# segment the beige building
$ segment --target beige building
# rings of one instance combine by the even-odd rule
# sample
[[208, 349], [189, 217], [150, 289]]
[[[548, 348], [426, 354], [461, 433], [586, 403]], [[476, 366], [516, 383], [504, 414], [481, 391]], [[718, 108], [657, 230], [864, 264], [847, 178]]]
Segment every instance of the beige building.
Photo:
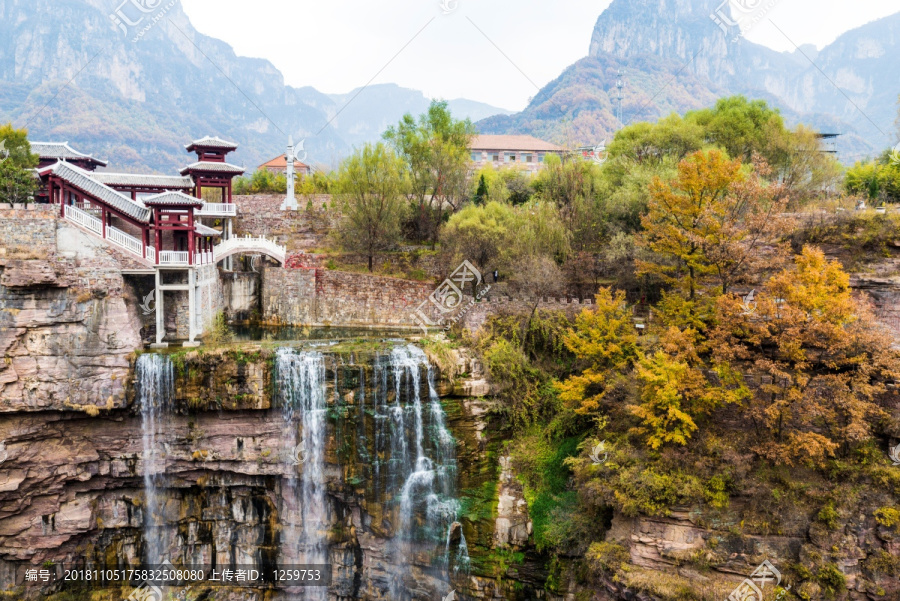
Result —
[[473, 169], [478, 169], [488, 164], [492, 164], [495, 168], [512, 167], [518, 167], [533, 172], [541, 169], [546, 156], [551, 154], [562, 155], [566, 152], [564, 148], [528, 135], [479, 135], [474, 138], [470, 151]]

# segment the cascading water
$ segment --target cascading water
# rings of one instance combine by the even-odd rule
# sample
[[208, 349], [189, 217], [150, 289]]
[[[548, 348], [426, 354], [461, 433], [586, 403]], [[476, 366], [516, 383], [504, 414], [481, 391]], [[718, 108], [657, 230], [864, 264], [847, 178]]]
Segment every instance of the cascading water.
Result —
[[163, 503], [160, 486], [166, 463], [164, 436], [166, 428], [167, 417], [172, 411], [174, 395], [174, 378], [173, 365], [167, 356], [150, 353], [139, 355], [136, 365], [136, 394], [141, 413], [144, 492], [143, 530], [144, 548], [144, 561], [146, 565], [160, 565], [167, 559], [164, 555], [164, 538], [161, 512]]
[[[432, 369], [425, 353], [416, 347], [410, 345], [394, 348], [389, 357], [394, 382], [395, 402], [389, 407], [391, 434], [391, 481], [403, 481], [397, 496], [398, 520], [396, 532], [396, 561], [405, 566], [411, 562], [415, 546], [430, 542], [434, 544], [436, 549], [444, 548], [444, 553], [439, 562], [456, 573], [461, 569], [468, 571], [469, 561], [466, 542], [458, 522], [460, 504], [456, 496], [456, 468], [455, 441], [446, 426], [442, 407], [434, 385]], [[421, 376], [424, 367], [429, 403], [427, 412], [423, 406]], [[459, 535], [455, 554], [451, 558], [451, 530]], [[399, 581], [394, 582], [394, 593], [398, 593]]]
[[[325, 389], [326, 375], [324, 356], [316, 352], [297, 352], [291, 348], [277, 350], [276, 359], [277, 390], [285, 421], [285, 446], [290, 470], [286, 490], [285, 530], [283, 534], [281, 565], [320, 565], [328, 563], [328, 552], [325, 539], [328, 526], [325, 474], [326, 407]], [[311, 587], [298, 591], [307, 599], [325, 599], [328, 591], [323, 587]], [[296, 474], [298, 467], [301, 473], [299, 480]]]
[[[276, 391], [285, 419], [284, 444], [290, 463], [300, 466], [290, 470], [284, 492], [282, 515], [283, 526], [280, 564], [329, 564], [327, 535], [335, 516], [326, 493], [325, 462], [326, 441], [334, 439], [339, 461], [350, 460], [357, 484], [364, 484], [368, 500], [384, 508], [394, 534], [385, 555], [396, 568], [390, 572], [390, 598], [398, 600], [410, 598], [410, 567], [417, 565], [437, 576], [469, 571], [469, 560], [466, 543], [459, 520], [460, 504], [456, 496], [456, 442], [446, 426], [444, 412], [434, 385], [432, 369], [423, 350], [407, 344], [375, 357], [369, 382], [366, 367], [334, 359], [333, 378], [326, 375], [326, 358], [320, 353], [285, 348], [277, 350], [275, 366]], [[308, 588], [295, 592], [303, 599], [325, 599], [325, 588]], [[357, 394], [348, 399], [340, 394], [341, 382], [357, 379]], [[333, 407], [328, 407], [328, 386], [334, 386]], [[356, 448], [356, 458], [342, 454]], [[335, 423], [329, 429], [329, 414]], [[352, 411], [347, 403], [358, 404]]]

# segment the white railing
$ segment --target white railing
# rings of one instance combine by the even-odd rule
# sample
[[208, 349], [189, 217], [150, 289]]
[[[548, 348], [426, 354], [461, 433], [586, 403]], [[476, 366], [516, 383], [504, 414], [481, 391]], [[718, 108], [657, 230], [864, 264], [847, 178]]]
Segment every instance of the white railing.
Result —
[[189, 265], [189, 252], [185, 251], [161, 251], [159, 254], [159, 264], [164, 265]]
[[199, 252], [195, 253], [195, 258], [194, 265], [205, 265], [213, 263], [213, 254], [210, 250], [206, 252]]
[[112, 226], [106, 226], [106, 238], [111, 242], [119, 246], [129, 252], [143, 258], [142, 250], [143, 246], [142, 241]]
[[244, 237], [238, 237], [227, 240], [214, 247], [214, 260], [217, 262], [226, 256], [240, 252], [260, 252], [276, 259], [283, 264], [286, 257], [286, 247], [279, 245], [275, 242], [262, 237], [258, 238], [253, 238], [248, 235]]
[[146, 246], [146, 259], [152, 263], [156, 263], [156, 249], [151, 246]]
[[64, 211], [65, 218], [93, 232], [102, 237], [103, 228], [101, 220], [78, 208], [70, 205], [65, 205]]
[[195, 214], [199, 216], [236, 216], [236, 205], [232, 203], [204, 203], [202, 207]]

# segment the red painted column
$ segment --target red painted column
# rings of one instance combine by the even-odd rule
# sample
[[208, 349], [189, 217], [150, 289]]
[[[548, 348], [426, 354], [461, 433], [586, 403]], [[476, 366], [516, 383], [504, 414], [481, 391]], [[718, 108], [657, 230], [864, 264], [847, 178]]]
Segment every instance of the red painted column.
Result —
[[142, 255], [146, 260], [147, 251], [146, 249], [148, 245], [149, 231], [149, 227], [142, 227]]
[[105, 206], [101, 209], [101, 221], [102, 225], [101, 229], [103, 238], [106, 238], [106, 229], [108, 222], [108, 212]]
[[159, 215], [159, 209], [154, 207], [154, 223], [156, 228], [155, 232], [156, 248], [156, 264], [159, 264], [162, 249], [161, 242], [161, 233]]
[[228, 192], [227, 194], [228, 198], [226, 202], [230, 204], [233, 202], [232, 189], [232, 180], [229, 180], [227, 188]]
[[194, 209], [193, 207], [188, 210], [188, 226], [189, 224], [188, 239], [189, 265], [194, 263], [195, 245], [195, 237], [194, 214]]

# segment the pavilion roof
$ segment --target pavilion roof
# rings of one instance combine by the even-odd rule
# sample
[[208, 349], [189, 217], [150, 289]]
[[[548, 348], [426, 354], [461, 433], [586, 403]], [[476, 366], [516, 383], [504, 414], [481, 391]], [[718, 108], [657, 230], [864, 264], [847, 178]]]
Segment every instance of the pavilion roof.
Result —
[[109, 172], [95, 172], [91, 176], [98, 181], [107, 185], [116, 186], [150, 187], [155, 188], [188, 189], [194, 188], [194, 182], [190, 177], [180, 176], [171, 176], [146, 174], [111, 173]]
[[66, 142], [30, 142], [31, 152], [43, 159], [71, 160], [82, 159], [91, 160], [103, 166], [107, 166], [108, 162], [80, 152], [74, 149]]
[[179, 171], [183, 175], [191, 172], [202, 171], [229, 174], [244, 174], [245, 168], [224, 162], [220, 162], [202, 161], [191, 164]]
[[196, 148], [213, 148], [227, 150], [236, 150], [238, 145], [215, 136], [205, 136], [197, 140], [195, 140], [185, 147], [188, 152], [192, 151]]
[[144, 197], [142, 201], [145, 205], [156, 206], [177, 206], [181, 207], [188, 206], [195, 206], [199, 207], [204, 204], [201, 200], [178, 191], [168, 191], [158, 194]]
[[69, 163], [60, 161], [46, 168], [41, 173], [51, 172], [61, 179], [82, 190], [100, 201], [138, 221], [145, 223], [150, 223], [150, 210], [140, 201], [134, 201], [93, 178], [93, 174]]
[[195, 230], [198, 235], [207, 236], [221, 236], [221, 232], [218, 230], [209, 227], [200, 223], [195, 223]]

